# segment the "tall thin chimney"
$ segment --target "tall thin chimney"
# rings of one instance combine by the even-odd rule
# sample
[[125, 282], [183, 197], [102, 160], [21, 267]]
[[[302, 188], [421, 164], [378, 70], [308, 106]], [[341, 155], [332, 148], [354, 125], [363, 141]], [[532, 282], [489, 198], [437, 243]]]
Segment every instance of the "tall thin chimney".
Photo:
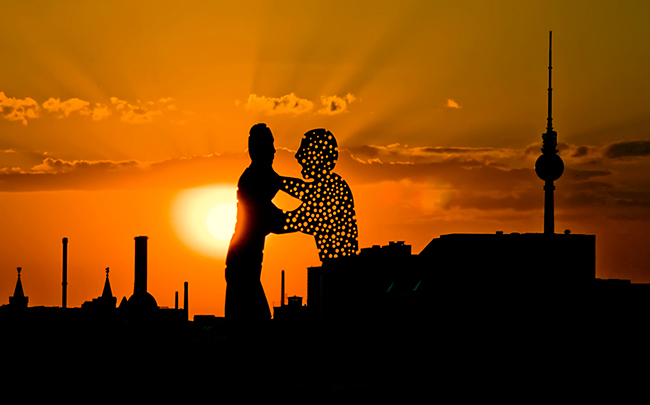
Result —
[[286, 271], [282, 270], [281, 277], [281, 306], [284, 306], [285, 296], [285, 272]]
[[135, 238], [135, 271], [134, 294], [147, 293], [147, 244], [148, 236], [139, 236]]
[[151, 294], [147, 292], [147, 243], [148, 237], [144, 236], [135, 237], [135, 257], [134, 292], [128, 301], [129, 307], [134, 310], [152, 310], [158, 308], [155, 298]]
[[179, 294], [177, 290], [175, 293], [175, 309], [178, 310], [179, 308]]
[[62, 308], [67, 308], [67, 263], [68, 259], [67, 256], [67, 252], [68, 238], [64, 237], [62, 240], [63, 247], [62, 258]]
[[189, 306], [188, 287], [188, 282], [184, 282], [184, 309], [186, 313], [187, 319], [188, 321], [189, 319]]

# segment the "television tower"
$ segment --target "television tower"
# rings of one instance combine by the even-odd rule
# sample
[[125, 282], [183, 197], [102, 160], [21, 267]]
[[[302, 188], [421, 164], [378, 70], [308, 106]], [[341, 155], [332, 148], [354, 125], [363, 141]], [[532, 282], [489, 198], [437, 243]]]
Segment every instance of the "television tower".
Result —
[[545, 182], [544, 189], [545, 193], [544, 206], [544, 234], [551, 235], [555, 233], [554, 226], [554, 182], [560, 178], [564, 170], [564, 164], [561, 158], [557, 153], [557, 133], [553, 130], [552, 121], [552, 30], [549, 33], [549, 68], [548, 107], [548, 113], [546, 133], [542, 135], [543, 142], [541, 150], [542, 154], [537, 160], [535, 164], [535, 171], [538, 177]]

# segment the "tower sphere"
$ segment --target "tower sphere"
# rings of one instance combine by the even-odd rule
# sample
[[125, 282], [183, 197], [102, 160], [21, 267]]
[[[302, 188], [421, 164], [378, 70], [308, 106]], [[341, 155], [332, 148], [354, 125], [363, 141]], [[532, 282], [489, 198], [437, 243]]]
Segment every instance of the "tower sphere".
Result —
[[559, 155], [555, 154], [542, 154], [537, 160], [535, 164], [535, 171], [538, 177], [545, 181], [555, 181], [559, 179], [563, 173], [564, 169], [564, 165], [563, 161]]

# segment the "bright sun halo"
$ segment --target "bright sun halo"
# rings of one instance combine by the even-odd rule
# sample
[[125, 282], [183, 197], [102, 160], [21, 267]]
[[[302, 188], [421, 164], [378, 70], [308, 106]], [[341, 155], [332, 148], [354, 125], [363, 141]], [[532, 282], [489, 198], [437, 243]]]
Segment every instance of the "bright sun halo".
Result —
[[194, 251], [209, 257], [223, 258], [234, 230], [236, 219], [236, 185], [214, 185], [184, 190], [177, 195], [172, 203], [171, 212], [172, 225], [181, 242]]
[[216, 238], [223, 241], [229, 241], [233, 234], [236, 221], [236, 216], [237, 210], [235, 205], [228, 203], [219, 205], [210, 210], [206, 220], [206, 224], [209, 232]]

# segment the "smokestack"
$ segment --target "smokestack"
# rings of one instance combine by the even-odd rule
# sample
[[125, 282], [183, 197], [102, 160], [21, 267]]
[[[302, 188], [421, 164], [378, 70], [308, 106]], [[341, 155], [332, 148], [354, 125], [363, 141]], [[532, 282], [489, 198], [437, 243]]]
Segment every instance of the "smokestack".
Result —
[[188, 286], [188, 282], [184, 282], [184, 309], [186, 313], [187, 319], [188, 321], [189, 319], [189, 307]]
[[175, 309], [178, 310], [179, 308], [179, 294], [177, 290], [175, 293]]
[[62, 258], [62, 308], [67, 308], [67, 252], [68, 238], [64, 237], [62, 240], [63, 247]]
[[135, 271], [134, 294], [138, 294], [147, 293], [147, 236], [139, 236], [135, 238]]
[[147, 242], [148, 238], [145, 236], [135, 237], [135, 266], [134, 289], [134, 293], [128, 300], [128, 307], [134, 310], [142, 310], [157, 309], [158, 307], [154, 297], [147, 292]]
[[286, 271], [282, 270], [281, 277], [281, 306], [284, 306], [285, 294], [285, 272]]

